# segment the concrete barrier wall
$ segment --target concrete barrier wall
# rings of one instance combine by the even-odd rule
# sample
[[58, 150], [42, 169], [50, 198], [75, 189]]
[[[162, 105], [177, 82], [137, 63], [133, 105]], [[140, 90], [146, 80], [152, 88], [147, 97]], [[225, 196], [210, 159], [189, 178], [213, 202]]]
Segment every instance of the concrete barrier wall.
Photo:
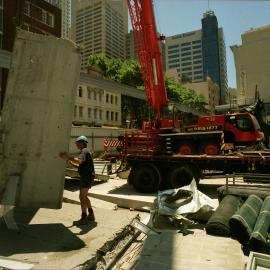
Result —
[[59, 151], [68, 151], [76, 90], [79, 79], [80, 61], [80, 52], [71, 42], [50, 36], [39, 35], [21, 30], [17, 32], [6, 92], [4, 107], [2, 113], [4, 158], [0, 165], [0, 193], [4, 190], [10, 175], [19, 175], [20, 179], [16, 199], [16, 205], [26, 207], [60, 208], [62, 203], [62, 197], [64, 185], [65, 161], [59, 158]]

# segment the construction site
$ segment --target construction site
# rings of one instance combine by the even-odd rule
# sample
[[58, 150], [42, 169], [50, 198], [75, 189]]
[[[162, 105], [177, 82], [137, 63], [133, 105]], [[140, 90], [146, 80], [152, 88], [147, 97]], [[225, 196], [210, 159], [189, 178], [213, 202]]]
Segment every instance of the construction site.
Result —
[[[129, 85], [113, 81], [102, 73], [102, 64], [89, 66], [87, 72], [83, 69], [85, 53], [82, 45], [58, 34], [43, 34], [39, 31], [31, 31], [30, 22], [26, 31], [22, 24], [14, 25], [14, 39], [12, 43], [12, 50], [0, 49], [1, 82], [0, 141], [0, 270], [132, 270], [195, 270], [199, 269], [232, 270], [270, 269], [270, 152], [269, 148], [270, 124], [265, 116], [266, 98], [261, 95], [256, 84], [254, 103], [234, 105], [223, 103], [222, 82], [219, 90], [220, 106], [211, 103], [215, 98], [209, 95], [209, 104], [197, 107], [174, 101], [168, 87], [162, 55], [162, 43], [169, 42], [174, 50], [178, 46], [173, 43], [179, 36], [167, 40], [156, 28], [155, 0], [128, 0], [124, 3], [128, 13], [141, 81], [144, 87], [137, 87], [133, 82]], [[42, 0], [14, 1], [13, 9], [19, 2], [24, 15], [12, 18], [24, 22], [23, 16], [33, 19], [40, 1], [47, 27], [51, 23], [61, 25], [60, 21], [51, 18], [53, 12], [61, 14], [60, 9], [53, 10], [49, 3]], [[88, 93], [88, 119], [83, 118], [83, 92]], [[132, 116], [145, 107], [147, 118], [140, 121]], [[99, 1], [95, 0], [92, 5], [109, 9], [110, 0]], [[203, 26], [213, 19], [213, 12], [207, 11], [202, 20]], [[78, 14], [91, 9], [82, 2], [78, 1]], [[205, 55], [211, 58], [215, 52], [206, 41]], [[270, 32], [269, 26], [259, 31], [266, 37]], [[3, 0], [3, 10], [8, 9], [8, 1]], [[98, 100], [99, 107], [90, 107], [91, 103]], [[210, 36], [221, 32], [218, 27]], [[202, 40], [207, 39], [203, 29]], [[44, 13], [46, 8], [51, 8], [50, 12]], [[130, 103], [133, 109], [127, 109]], [[93, 114], [95, 121], [90, 120]]]

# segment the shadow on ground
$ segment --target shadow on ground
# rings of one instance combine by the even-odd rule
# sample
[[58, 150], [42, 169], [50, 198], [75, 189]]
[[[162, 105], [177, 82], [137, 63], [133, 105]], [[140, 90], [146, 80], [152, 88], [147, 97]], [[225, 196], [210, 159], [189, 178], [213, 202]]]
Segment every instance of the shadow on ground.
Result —
[[198, 190], [199, 190], [203, 193], [208, 196], [212, 199], [218, 199], [218, 195], [217, 188], [223, 185], [210, 184], [212, 185], [200, 183], [198, 186]]
[[85, 244], [77, 235], [85, 234], [94, 228], [97, 224], [91, 224], [80, 227], [81, 231], [76, 235], [67, 228], [67, 227], [60, 223], [50, 224], [28, 224], [36, 213], [38, 209], [20, 208], [15, 210], [15, 219], [19, 227], [20, 232], [8, 230], [3, 220], [0, 220], [0, 237], [1, 241], [0, 250], [0, 256], [11, 256], [17, 254], [39, 253], [46, 252], [62, 252], [80, 249], [86, 246]]

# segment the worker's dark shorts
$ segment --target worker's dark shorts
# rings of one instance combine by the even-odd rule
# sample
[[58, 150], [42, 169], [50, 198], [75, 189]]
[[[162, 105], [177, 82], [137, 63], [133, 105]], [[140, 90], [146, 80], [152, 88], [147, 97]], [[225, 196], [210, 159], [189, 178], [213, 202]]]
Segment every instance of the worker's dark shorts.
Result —
[[80, 178], [80, 188], [91, 188], [93, 180], [92, 178], [94, 177], [90, 176], [85, 176], [81, 175]]

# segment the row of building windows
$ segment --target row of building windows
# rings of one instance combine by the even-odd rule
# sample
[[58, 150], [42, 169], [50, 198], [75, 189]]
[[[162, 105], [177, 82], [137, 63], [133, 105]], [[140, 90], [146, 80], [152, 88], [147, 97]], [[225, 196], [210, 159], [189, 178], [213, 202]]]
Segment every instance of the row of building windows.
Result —
[[41, 12], [41, 18], [31, 18], [37, 20], [38, 20], [47, 25], [53, 28], [55, 24], [54, 19], [55, 21], [54, 15], [51, 13], [33, 4], [32, 5], [29, 1], [25, 1], [24, 4], [23, 9], [23, 13], [27, 16], [31, 16], [31, 8], [39, 9]]
[[[179, 59], [179, 58], [174, 59], [170, 59], [168, 62], [169, 65], [176, 63], [179, 63], [181, 60], [181, 63], [183, 66], [192, 65], [191, 58], [192, 57], [187, 57], [189, 58], [183, 58]], [[202, 60], [198, 60], [200, 61], [193, 61], [193, 65], [196, 64], [196, 65], [201, 64], [202, 64]], [[187, 62], [184, 61], [189, 61]]]
[[[94, 109], [89, 107], [88, 107], [86, 112], [87, 114], [87, 118], [90, 120], [103, 120], [103, 110], [102, 110], [95, 108]], [[117, 122], [119, 119], [119, 113], [117, 112], [110, 111], [106, 111], [106, 120], [109, 121], [113, 121]], [[74, 117], [84, 118], [85, 108], [82, 106], [75, 106], [74, 109]]]
[[[98, 93], [95, 91], [90, 89], [90, 87], [87, 87], [87, 95], [88, 99], [92, 99], [95, 100], [99, 99], [100, 103], [102, 100], [102, 96], [104, 95], [100, 92]], [[118, 105], [118, 96], [117, 96], [110, 94], [106, 94], [106, 103], [108, 103]], [[78, 95], [79, 97], [83, 97], [83, 88], [80, 86], [79, 85], [78, 91]]]

